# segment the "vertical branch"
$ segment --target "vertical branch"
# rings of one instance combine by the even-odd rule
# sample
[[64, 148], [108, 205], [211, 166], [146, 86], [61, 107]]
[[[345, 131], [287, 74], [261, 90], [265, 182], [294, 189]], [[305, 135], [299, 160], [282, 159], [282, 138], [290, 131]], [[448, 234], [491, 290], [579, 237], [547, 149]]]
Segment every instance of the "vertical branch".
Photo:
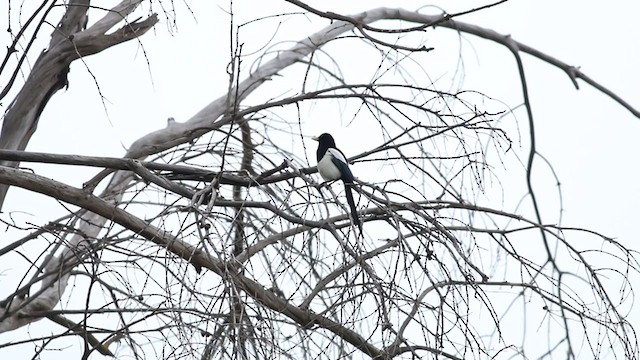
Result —
[[[243, 119], [239, 122], [242, 138], [242, 155], [240, 171], [250, 175], [255, 175], [255, 171], [253, 169], [251, 164], [253, 160], [253, 151], [254, 149], [251, 138], [251, 129], [248, 120]], [[236, 212], [234, 246], [234, 256], [237, 256], [245, 250], [245, 217], [243, 207], [237, 207]], [[233, 200], [240, 203], [244, 200], [242, 192], [243, 187], [239, 185], [233, 185]]]

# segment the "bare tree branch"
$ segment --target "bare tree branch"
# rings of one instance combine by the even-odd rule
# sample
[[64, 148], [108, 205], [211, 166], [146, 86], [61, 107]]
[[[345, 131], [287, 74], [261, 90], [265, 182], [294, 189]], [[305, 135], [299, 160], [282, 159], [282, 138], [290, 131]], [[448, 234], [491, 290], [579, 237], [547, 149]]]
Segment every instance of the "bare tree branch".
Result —
[[[63, 18], [52, 34], [52, 38], [48, 49], [42, 52], [36, 61], [25, 83], [4, 116], [0, 140], [0, 149], [24, 150], [37, 127], [42, 111], [53, 94], [68, 85], [67, 76], [70, 64], [76, 59], [97, 53], [112, 46], [141, 36], [159, 22], [155, 14], [140, 22], [127, 23], [121, 28], [107, 35], [107, 31], [120, 22], [140, 4], [141, 0], [125, 0], [90, 28], [85, 30], [87, 12], [89, 5], [89, 0], [71, 1]], [[8, 187], [3, 185], [0, 189], [0, 208], [3, 203]], [[8, 162], [2, 161], [0, 165], [5, 166], [17, 167], [18, 163], [14, 161]]]
[[[292, 4], [332, 23], [277, 54], [267, 50], [243, 81], [241, 32], [232, 19], [228, 93], [210, 103], [190, 118], [144, 136], [133, 143], [122, 159], [0, 150], [1, 163], [31, 162], [103, 168], [81, 188], [10, 167], [0, 167], [0, 184], [20, 187], [55, 199], [68, 215], [46, 225], [24, 224], [5, 213], [1, 224], [24, 235], [0, 249], [0, 257], [12, 254], [24, 259], [24, 276], [0, 303], [0, 332], [6, 332], [47, 317], [63, 325], [65, 331], [42, 339], [47, 350], [58, 337], [83, 336], [85, 357], [95, 351], [139, 358], [152, 356], [218, 358], [277, 358], [281, 357], [346, 358], [361, 355], [382, 360], [401, 357], [451, 359], [553, 356], [577, 357], [584, 352], [597, 359], [613, 352], [629, 359], [638, 359], [638, 339], [626, 311], [634, 290], [631, 277], [640, 274], [638, 255], [613, 238], [594, 231], [542, 222], [531, 185], [525, 206], [505, 210], [484, 205], [484, 196], [503, 186], [497, 171], [513, 160], [521, 166], [514, 172], [522, 184], [531, 183], [531, 158], [537, 154], [533, 136], [528, 165], [522, 165], [509, 127], [502, 120], [513, 110], [477, 91], [438, 90], [420, 61], [431, 54], [428, 42], [412, 37], [439, 26], [488, 39], [510, 49], [517, 60], [531, 130], [534, 124], [521, 55], [525, 52], [566, 71], [575, 84], [581, 75], [566, 64], [493, 31], [453, 20], [471, 11], [433, 16], [397, 9], [381, 8], [349, 16], [318, 10], [296, 0]], [[303, 154], [307, 148], [303, 127], [309, 104], [334, 102], [355, 120], [362, 112], [380, 136], [361, 145], [367, 148], [347, 161], [385, 173], [381, 180], [358, 180], [354, 187], [359, 199], [357, 212], [368, 230], [357, 236], [335, 183], [318, 183], [313, 175], [317, 170]], [[158, 19], [153, 15], [140, 22], [124, 20], [140, 2], [123, 2], [88, 29], [80, 30], [88, 2], [75, 2], [52, 39], [51, 49], [64, 50], [67, 57], [84, 56], [145, 33]], [[380, 57], [373, 60], [371, 81], [349, 82], [341, 73], [341, 58], [332, 53], [329, 43], [343, 40], [371, 47]], [[255, 91], [286, 73], [300, 89], [284, 96], [260, 95]], [[529, 332], [532, 324], [555, 338], [541, 346]], [[101, 195], [93, 194], [98, 184], [109, 178]], [[285, 131], [290, 145], [274, 134]], [[378, 27], [379, 20], [403, 20]], [[105, 35], [123, 21], [123, 27]], [[358, 136], [340, 141], [361, 141]]]

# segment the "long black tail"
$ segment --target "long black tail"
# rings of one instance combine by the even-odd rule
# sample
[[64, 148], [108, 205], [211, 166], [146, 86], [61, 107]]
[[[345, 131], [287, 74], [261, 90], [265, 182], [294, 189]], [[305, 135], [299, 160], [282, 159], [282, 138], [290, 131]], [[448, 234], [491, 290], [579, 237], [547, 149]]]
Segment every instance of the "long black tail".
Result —
[[344, 182], [345, 188], [345, 190], [347, 201], [351, 210], [351, 217], [354, 224], [358, 226], [359, 230], [362, 235], [362, 224], [358, 216], [357, 209], [355, 205], [354, 198], [353, 199], [352, 189], [353, 183]]

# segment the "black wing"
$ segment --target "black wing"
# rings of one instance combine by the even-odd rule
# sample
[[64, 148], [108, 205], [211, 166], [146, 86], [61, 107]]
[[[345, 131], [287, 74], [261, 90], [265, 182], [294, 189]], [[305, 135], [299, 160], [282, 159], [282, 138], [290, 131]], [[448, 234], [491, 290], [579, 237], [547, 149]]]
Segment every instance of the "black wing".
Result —
[[[333, 155], [331, 159], [334, 165], [339, 169], [342, 176], [341, 178], [345, 185], [345, 192], [347, 199], [351, 212], [351, 217], [355, 225], [359, 227], [360, 233], [362, 233], [362, 225], [360, 219], [359, 219], [352, 192], [352, 187], [354, 184], [354, 177], [349, 167], [343, 154], [339, 150], [331, 148], [333, 149], [329, 149]], [[337, 153], [341, 156], [337, 156], [336, 152]]]

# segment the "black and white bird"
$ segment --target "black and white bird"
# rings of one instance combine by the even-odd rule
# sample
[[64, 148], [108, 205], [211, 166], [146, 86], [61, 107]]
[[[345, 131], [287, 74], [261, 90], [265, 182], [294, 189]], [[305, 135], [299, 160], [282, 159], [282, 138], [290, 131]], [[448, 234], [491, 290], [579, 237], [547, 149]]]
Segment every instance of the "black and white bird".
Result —
[[351, 210], [351, 218], [362, 234], [362, 225], [358, 216], [352, 192], [352, 188], [355, 179], [348, 165], [345, 155], [338, 149], [332, 136], [328, 133], [324, 133], [318, 137], [312, 139], [318, 141], [317, 158], [317, 167], [320, 174], [325, 181], [336, 180], [342, 180], [345, 186], [345, 190], [347, 201]]

